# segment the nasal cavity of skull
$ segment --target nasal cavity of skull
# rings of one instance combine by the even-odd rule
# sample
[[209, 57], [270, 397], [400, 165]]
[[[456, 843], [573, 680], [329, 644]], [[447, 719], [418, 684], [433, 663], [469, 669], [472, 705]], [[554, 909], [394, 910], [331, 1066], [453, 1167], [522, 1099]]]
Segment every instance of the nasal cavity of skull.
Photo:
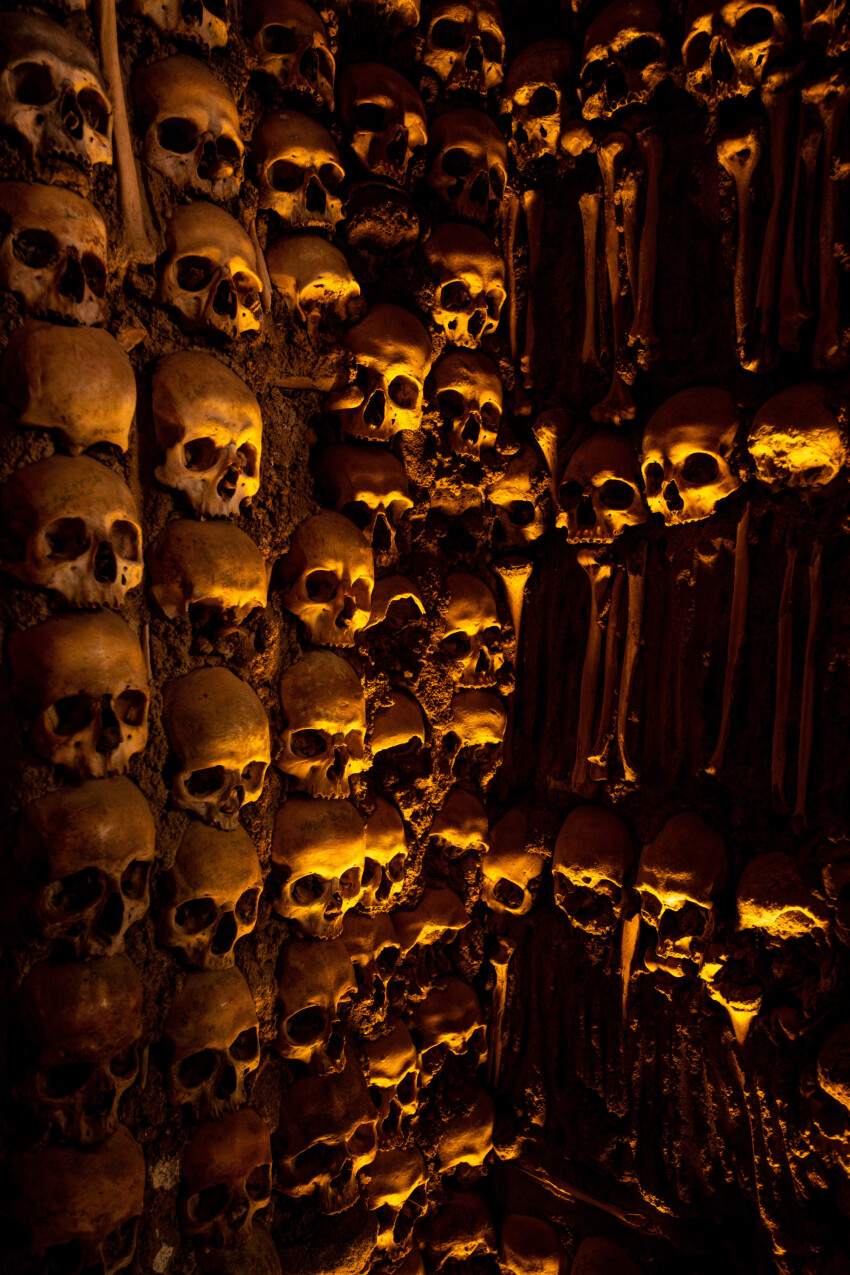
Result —
[[147, 890], [151, 864], [143, 860], [134, 860], [125, 868], [121, 878], [121, 894], [126, 898], [132, 901], [137, 901], [143, 898]]
[[89, 126], [93, 131], [103, 134], [106, 130], [109, 108], [100, 95], [93, 90], [84, 90], [78, 94], [70, 89], [64, 96], [59, 108], [64, 128], [70, 136], [78, 140], [82, 139], [85, 125]]
[[240, 476], [244, 474], [248, 478], [254, 477], [256, 473], [256, 450], [250, 445], [244, 444], [238, 448], [232, 461], [225, 471], [217, 485], [217, 493], [226, 501], [232, 499], [235, 494]]

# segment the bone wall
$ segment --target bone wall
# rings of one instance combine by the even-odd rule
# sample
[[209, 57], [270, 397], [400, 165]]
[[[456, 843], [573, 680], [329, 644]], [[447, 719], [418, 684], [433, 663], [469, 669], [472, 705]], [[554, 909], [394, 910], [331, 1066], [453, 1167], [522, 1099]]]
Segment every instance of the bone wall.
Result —
[[848, 17], [846, 4], [496, 4], [488, 0], [261, 0], [234, 4], [95, 0], [0, 15], [0, 545], [3, 670], [3, 1207], [10, 1273], [220, 1275], [715, 1271], [842, 1272], [850, 1268], [846, 1236], [848, 1139], [846, 650]]

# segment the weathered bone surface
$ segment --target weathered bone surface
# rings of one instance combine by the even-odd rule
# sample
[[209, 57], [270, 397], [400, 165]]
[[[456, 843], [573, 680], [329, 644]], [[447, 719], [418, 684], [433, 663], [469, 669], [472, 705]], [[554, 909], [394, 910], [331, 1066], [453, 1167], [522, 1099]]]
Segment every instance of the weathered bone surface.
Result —
[[431, 367], [432, 355], [431, 339], [419, 319], [397, 305], [380, 302], [371, 307], [366, 317], [346, 334], [345, 345], [353, 356], [357, 378], [347, 389], [332, 392], [326, 401], [326, 410], [338, 418], [343, 435], [372, 442], [390, 442], [399, 432], [418, 430], [421, 424], [425, 380]]
[[641, 466], [648, 504], [652, 512], [662, 514], [665, 522], [670, 526], [710, 517], [719, 502], [740, 487], [740, 479], [733, 465], [733, 452], [740, 421], [737, 407], [727, 391], [710, 386], [681, 391], [672, 397], [653, 414], [644, 430], [641, 457]]
[[364, 890], [360, 905], [368, 912], [391, 910], [404, 887], [407, 861], [410, 849], [402, 816], [394, 805], [381, 796], [377, 796], [375, 811], [366, 819], [366, 855], [364, 871]]
[[246, 1078], [258, 1068], [260, 1061], [259, 1023], [251, 992], [241, 972], [235, 968], [190, 973], [171, 1003], [163, 1027], [163, 1034], [170, 1051], [167, 1081], [169, 1101], [176, 1106], [188, 1105], [199, 1119], [216, 1119], [243, 1105], [247, 1101]]
[[641, 525], [647, 517], [640, 486], [638, 460], [632, 446], [621, 430], [603, 426], [577, 447], [569, 458], [561, 480], [557, 526], [566, 527], [568, 542], [573, 543], [610, 543], [627, 528]]
[[474, 348], [496, 331], [506, 297], [504, 261], [498, 249], [486, 234], [475, 227], [444, 223], [436, 228], [425, 244], [424, 256], [435, 285], [435, 295], [431, 313], [434, 321], [449, 341], [461, 346]]
[[450, 349], [440, 357], [433, 370], [433, 397], [447, 433], [446, 446], [455, 455], [480, 460], [482, 452], [491, 452], [496, 445], [502, 418], [503, 390], [497, 367], [488, 357], [478, 352]]
[[132, 0], [132, 10], [149, 21], [163, 34], [184, 39], [201, 44], [208, 50], [224, 47], [227, 43], [229, 30], [227, 12], [214, 0], [207, 4], [200, 0], [196, 6], [187, 6], [179, 0]]
[[402, 465], [390, 451], [370, 445], [334, 444], [320, 450], [315, 466], [315, 476], [329, 504], [357, 525], [371, 545], [376, 563], [395, 562], [398, 556], [397, 534], [403, 517], [413, 506], [407, 476]]
[[308, 519], [297, 528], [281, 567], [285, 589], [283, 596], [284, 605], [302, 622], [309, 641], [318, 646], [353, 646], [357, 634], [369, 622], [375, 570], [372, 549], [365, 535], [343, 515], [326, 510]]
[[277, 240], [266, 252], [265, 256], [271, 282], [281, 295], [289, 309], [295, 312], [306, 326], [313, 342], [322, 326], [345, 323], [362, 291], [343, 252], [320, 236], [300, 234]]
[[502, 632], [495, 600], [489, 588], [475, 576], [467, 573], [452, 573], [446, 579], [447, 602], [440, 641], [440, 653], [445, 657], [453, 684], [462, 688], [485, 687], [495, 685], [504, 660]]
[[555, 844], [552, 867], [555, 901], [574, 925], [589, 934], [610, 935], [619, 922], [624, 899], [623, 893], [634, 856], [631, 838], [627, 827], [615, 813], [604, 806], [584, 805], [571, 812], [564, 821]]
[[687, 90], [712, 109], [731, 98], [745, 96], [760, 86], [770, 67], [785, 54], [791, 44], [791, 35], [786, 18], [781, 9], [773, 4], [756, 4], [749, 0], [690, 0], [685, 15], [685, 36], [682, 52]]
[[669, 74], [669, 54], [666, 41], [661, 33], [661, 9], [655, 0], [614, 0], [591, 23], [585, 36], [579, 85], [583, 116], [587, 119], [609, 118], [618, 111], [628, 107], [645, 106], [653, 97]]
[[166, 251], [158, 283], [157, 301], [176, 310], [185, 332], [205, 331], [217, 333], [231, 341], [261, 327], [261, 296], [264, 286], [259, 271], [256, 252], [250, 236], [234, 218], [213, 204], [198, 201], [176, 208], [169, 221], [165, 233]]
[[416, 1145], [408, 1149], [389, 1149], [379, 1150], [369, 1170], [364, 1173], [364, 1198], [367, 1209], [378, 1214], [378, 1235], [376, 1246], [379, 1252], [391, 1259], [403, 1256], [416, 1222], [427, 1210], [427, 1200], [424, 1188], [428, 1181], [428, 1170], [422, 1153]]
[[422, 63], [438, 77], [445, 95], [452, 96], [462, 94], [481, 97], [501, 83], [504, 74], [505, 40], [501, 12], [494, 0], [438, 0], [431, 6], [422, 55]]
[[506, 75], [503, 90], [503, 115], [508, 117], [508, 145], [520, 171], [546, 158], [557, 159], [562, 136], [570, 116], [572, 86], [570, 81], [573, 59], [571, 47], [566, 40], [550, 39], [531, 44], [514, 58]]
[[410, 164], [417, 150], [428, 142], [428, 130], [423, 103], [414, 87], [391, 67], [375, 62], [354, 63], [344, 70], [339, 79], [340, 115], [348, 133], [352, 149], [363, 169], [376, 176], [401, 184], [405, 182]]
[[147, 564], [150, 575], [150, 594], [169, 620], [192, 612], [203, 616], [215, 611], [237, 626], [256, 609], [266, 608], [268, 592], [268, 572], [262, 554], [249, 536], [230, 522], [175, 520], [168, 523], [147, 553]]
[[748, 449], [755, 463], [759, 479], [775, 492], [789, 489], [807, 492], [819, 492], [830, 484], [847, 464], [847, 448], [834, 413], [826, 406], [823, 386], [811, 383], [796, 386], [773, 395], [756, 413], [748, 437]]
[[201, 1125], [186, 1148], [181, 1168], [181, 1187], [178, 1205], [181, 1228], [187, 1237], [199, 1236], [209, 1247], [231, 1249], [246, 1243], [253, 1227], [255, 1214], [269, 1204], [272, 1193], [272, 1156], [268, 1125], [252, 1108], [246, 1108]]
[[430, 165], [426, 180], [454, 216], [465, 221], [488, 222], [499, 210], [507, 187], [507, 147], [499, 129], [484, 112], [466, 108], [460, 108], [436, 118], [430, 133]]
[[305, 796], [293, 795], [277, 810], [272, 841], [272, 871], [280, 891], [273, 905], [276, 912], [291, 923], [299, 933], [316, 938], [335, 939], [341, 937], [344, 914], [359, 902], [362, 894], [366, 848], [364, 823], [356, 808], [348, 801], [331, 798], [320, 802]]
[[399, 1136], [406, 1137], [411, 1130], [419, 1108], [420, 1063], [417, 1050], [406, 1026], [399, 1019], [388, 1019], [385, 1032], [364, 1043], [365, 1067], [370, 1091], [378, 1111], [377, 1127], [380, 1145], [385, 1145]]
[[450, 790], [441, 808], [435, 815], [429, 830], [429, 836], [442, 854], [449, 858], [461, 857], [467, 854], [486, 850], [489, 844], [489, 828], [486, 810], [477, 796], [462, 787], [454, 786]]
[[320, 15], [304, 0], [253, 0], [247, 7], [247, 28], [262, 71], [274, 80], [289, 95], [304, 99], [314, 108], [334, 108], [335, 59], [329, 45], [327, 28]]
[[520, 808], [515, 808], [494, 824], [490, 832], [490, 845], [482, 861], [482, 899], [496, 915], [524, 917], [532, 908], [544, 869], [544, 862], [541, 856], [527, 847], [527, 814]]
[[341, 1071], [346, 1061], [345, 1037], [340, 1019], [340, 1007], [354, 998], [358, 986], [352, 961], [345, 943], [338, 938], [319, 945], [305, 939], [294, 938], [282, 945], [277, 967], [281, 1016], [276, 1048], [283, 1057], [305, 1064], [310, 1071], [321, 1075]]
[[319, 229], [332, 232], [342, 217], [342, 201], [340, 193], [345, 174], [336, 145], [325, 128], [307, 115], [291, 111], [269, 114], [255, 130], [252, 139], [252, 151], [259, 175], [260, 208], [272, 210], [287, 229]]
[[351, 777], [366, 769], [365, 756], [366, 712], [363, 686], [351, 665], [331, 652], [310, 651], [281, 676], [279, 687], [282, 716], [281, 747], [276, 764], [295, 781], [295, 786], [314, 796], [326, 798], [349, 796]]
[[647, 934], [647, 948], [643, 960], [649, 971], [679, 978], [692, 976], [702, 963], [713, 934], [716, 917], [715, 901], [726, 880], [727, 854], [723, 838], [711, 829], [697, 813], [688, 811], [670, 818], [653, 842], [644, 847], [637, 870], [636, 888], [640, 896], [641, 914]]

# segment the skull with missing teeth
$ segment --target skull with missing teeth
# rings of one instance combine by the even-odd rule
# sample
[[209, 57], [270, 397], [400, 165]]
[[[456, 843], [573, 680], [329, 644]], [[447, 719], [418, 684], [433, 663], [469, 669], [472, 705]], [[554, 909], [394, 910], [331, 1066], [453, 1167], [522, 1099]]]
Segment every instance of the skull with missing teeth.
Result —
[[452, 773], [459, 778], [466, 777], [486, 788], [493, 777], [501, 761], [502, 749], [506, 727], [506, 711], [502, 699], [491, 690], [471, 689], [459, 691], [453, 698], [448, 729], [443, 741]]
[[371, 548], [364, 535], [343, 515], [324, 510], [298, 526], [282, 566], [285, 589], [283, 596], [284, 605], [301, 620], [311, 643], [324, 646], [353, 646], [356, 634], [369, 622], [374, 575], [374, 562]]
[[560, 487], [557, 525], [566, 528], [568, 543], [610, 543], [626, 529], [644, 523], [647, 517], [639, 485], [638, 461], [633, 447], [621, 430], [605, 427], [594, 433], [574, 451], [567, 464]]
[[407, 476], [403, 467], [393, 454], [386, 449], [371, 445], [335, 444], [323, 449], [315, 466], [316, 478], [333, 507], [358, 526], [370, 544], [377, 561], [384, 565], [396, 561], [398, 554], [396, 540], [397, 531], [404, 514], [413, 507]]
[[508, 126], [508, 145], [521, 173], [531, 165], [548, 158], [549, 162], [558, 157], [561, 137], [570, 113], [572, 51], [568, 41], [553, 39], [534, 43], [522, 51], [513, 61], [506, 76], [503, 94], [503, 120]]
[[181, 1191], [177, 1202], [182, 1233], [188, 1237], [199, 1237], [211, 1249], [232, 1249], [244, 1245], [251, 1235], [255, 1213], [269, 1204], [272, 1192], [272, 1154], [268, 1128], [264, 1120], [251, 1108], [242, 1109], [198, 1126], [184, 1153], [181, 1170]]
[[433, 397], [447, 433], [446, 445], [453, 455], [480, 461], [484, 452], [491, 452], [495, 448], [502, 417], [503, 389], [497, 367], [487, 356], [475, 351], [451, 349], [442, 355], [432, 371]]
[[627, 874], [633, 861], [632, 843], [627, 827], [617, 815], [604, 806], [589, 805], [578, 807], [567, 816], [557, 837], [552, 867], [555, 902], [574, 925], [588, 934], [604, 936], [612, 933], [620, 920]]
[[486, 488], [487, 499], [495, 514], [491, 535], [493, 548], [499, 553], [525, 552], [546, 532], [550, 521], [551, 511], [548, 480], [539, 450], [530, 444], [522, 448], [510, 461], [504, 473]]
[[378, 1226], [376, 1248], [378, 1253], [391, 1260], [402, 1257], [410, 1246], [414, 1225], [427, 1210], [428, 1204], [425, 1189], [428, 1179], [428, 1169], [421, 1151], [416, 1145], [407, 1149], [387, 1148], [379, 1151], [370, 1169], [364, 1174], [365, 1184], [364, 1194], [366, 1207], [376, 1215]]
[[259, 798], [271, 758], [268, 717], [253, 688], [225, 668], [200, 668], [165, 685], [163, 723], [178, 764], [171, 790], [172, 804], [223, 830], [237, 828], [240, 808]]
[[370, 742], [373, 754], [373, 771], [376, 783], [407, 812], [422, 800], [422, 794], [431, 784], [432, 767], [427, 724], [422, 707], [412, 694], [402, 689], [391, 690], [391, 702], [376, 711]]
[[359, 902], [362, 895], [365, 854], [365, 831], [362, 818], [350, 802], [337, 799], [319, 801], [300, 795], [293, 795], [278, 809], [272, 839], [272, 873], [279, 887], [273, 910], [293, 925], [298, 933], [314, 938], [335, 939], [341, 935], [344, 915]]
[[0, 73], [0, 125], [13, 130], [23, 138], [33, 156], [61, 158], [71, 156], [76, 163], [88, 166], [112, 162], [112, 109], [104, 82], [94, 57], [86, 46], [57, 23], [32, 13], [4, 13], [3, 18], [3, 69]]
[[347, 389], [332, 392], [326, 401], [326, 410], [338, 418], [343, 434], [368, 441], [390, 442], [400, 431], [419, 429], [421, 424], [424, 384], [431, 367], [432, 351], [430, 337], [420, 321], [407, 311], [391, 303], [377, 303], [371, 307], [366, 317], [346, 334], [344, 343], [353, 356], [355, 367], [355, 379]]
[[280, 699], [283, 718], [282, 745], [277, 761], [280, 768], [294, 779], [296, 787], [316, 797], [347, 797], [350, 792], [350, 777], [364, 770], [366, 722], [364, 689], [357, 674], [346, 661], [328, 651], [310, 651], [283, 674], [280, 680]]
[[163, 1033], [170, 1050], [167, 1078], [168, 1099], [174, 1106], [189, 1105], [197, 1117], [215, 1119], [242, 1106], [247, 1100], [246, 1079], [260, 1064], [259, 1023], [251, 992], [241, 972], [234, 967], [219, 970], [201, 971], [190, 973], [172, 1001], [164, 1024]]
[[172, 867], [167, 874], [165, 883], [166, 901], [157, 918], [157, 941], [164, 946], [178, 949], [185, 964], [196, 969], [217, 970], [233, 967], [235, 961], [234, 948], [237, 941], [252, 931], [256, 924], [263, 879], [257, 854], [247, 834], [240, 828], [224, 832], [193, 821], [185, 832]]
[[640, 897], [641, 913], [648, 939], [644, 962], [646, 969], [679, 978], [695, 974], [700, 965], [713, 935], [715, 922], [715, 899], [725, 881], [727, 865], [726, 848], [722, 837], [708, 826], [696, 812], [684, 812], [669, 819], [653, 842], [644, 847], [637, 872], [636, 887]]
[[206, 68], [194, 58], [178, 55], [139, 70], [135, 79], [135, 99], [145, 131], [143, 155], [146, 164], [169, 179], [180, 190], [197, 192], [217, 200], [227, 200], [237, 194], [241, 183], [244, 149], [237, 106], [230, 91]]
[[504, 263], [500, 252], [486, 234], [475, 227], [445, 223], [437, 227], [425, 244], [424, 253], [429, 271], [435, 283], [435, 294], [431, 312], [434, 322], [443, 332], [449, 341], [461, 346], [478, 347], [482, 340], [496, 332], [506, 297]]
[[335, 59], [329, 46], [327, 29], [321, 17], [306, 0], [254, 0], [247, 7], [247, 24], [262, 72], [276, 81], [286, 94], [308, 99], [317, 110], [334, 108]]
[[487, 585], [469, 573], [451, 573], [446, 579], [447, 604], [440, 641], [440, 652], [452, 665], [451, 673], [453, 684], [462, 688], [495, 686], [503, 661], [501, 627], [494, 597]]
[[423, 63], [437, 76], [446, 94], [482, 97], [501, 83], [504, 72], [505, 40], [501, 12], [494, 0], [437, 0], [431, 8], [422, 57]]
[[185, 332], [204, 331], [217, 333], [228, 340], [234, 340], [246, 333], [259, 330], [262, 316], [260, 296], [263, 290], [254, 247], [249, 235], [233, 217], [213, 204], [198, 201], [176, 207], [170, 218], [165, 233], [166, 249], [155, 300], [176, 310]]
[[315, 343], [321, 327], [334, 329], [348, 320], [360, 295], [360, 287], [343, 252], [319, 235], [301, 234], [286, 237], [269, 246], [266, 252], [266, 262], [272, 284], [281, 295], [286, 305], [306, 326], [311, 341]]
[[200, 516], [237, 516], [244, 502], [249, 502], [259, 489], [262, 442], [262, 419], [256, 398], [241, 379], [212, 356], [196, 351], [184, 351], [163, 357], [153, 377], [153, 415], [158, 443], [165, 453], [164, 463], [155, 470], [157, 479], [165, 485], [184, 492], [193, 510]]
[[313, 1073], [326, 1074], [340, 1071], [345, 1065], [346, 1049], [340, 1011], [357, 992], [357, 984], [351, 960], [344, 943], [339, 938], [318, 944], [309, 939], [293, 938], [281, 947], [277, 968], [278, 993], [281, 1009], [281, 1022], [276, 1044], [277, 1051], [285, 1058], [304, 1064]]
[[455, 216], [461, 219], [485, 223], [499, 211], [507, 184], [507, 148], [499, 129], [486, 113], [468, 108], [461, 108], [436, 118], [431, 131], [431, 162], [427, 178], [428, 183]]
[[528, 820], [525, 811], [515, 807], [493, 825], [489, 848], [482, 860], [482, 899], [498, 919], [505, 920], [508, 916], [523, 917], [531, 910], [535, 900], [544, 866], [542, 856], [529, 847]]
[[261, 209], [273, 210], [288, 229], [320, 228], [332, 232], [343, 215], [341, 190], [345, 175], [336, 146], [331, 136], [323, 126], [308, 116], [294, 112], [280, 112], [267, 116], [253, 133], [252, 150], [257, 164]]
[[788, 22], [777, 5], [753, 0], [691, 0], [685, 12], [685, 37], [682, 49], [686, 89], [712, 109], [730, 98], [745, 97], [761, 86], [768, 71], [789, 49], [792, 37]]
[[340, 104], [342, 119], [350, 135], [352, 149], [365, 170], [373, 175], [401, 184], [405, 182], [415, 151], [426, 144], [428, 136], [424, 107], [418, 93], [405, 79], [390, 67], [374, 62], [363, 62], [347, 67], [340, 79]]
[[579, 94], [585, 119], [609, 118], [620, 109], [631, 106], [646, 106], [669, 75], [669, 54], [665, 40], [660, 33], [662, 14], [656, 0], [614, 0], [589, 26], [585, 37], [579, 85]]
[[662, 514], [668, 526], [708, 518], [713, 514], [718, 503], [740, 487], [741, 481], [731, 464], [739, 423], [738, 411], [728, 391], [716, 388], [698, 387], [679, 392], [659, 408], [650, 419], [643, 433], [641, 466], [648, 504], [652, 512]]

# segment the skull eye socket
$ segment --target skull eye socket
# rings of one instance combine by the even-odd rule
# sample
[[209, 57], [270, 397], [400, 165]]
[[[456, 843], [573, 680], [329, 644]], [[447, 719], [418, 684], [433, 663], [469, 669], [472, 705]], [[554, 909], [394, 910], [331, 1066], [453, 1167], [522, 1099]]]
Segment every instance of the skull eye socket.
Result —
[[406, 858], [406, 854], [398, 854], [391, 859], [386, 868], [386, 872], [391, 881], [396, 883], [403, 879], [405, 872]]
[[23, 104], [34, 106], [45, 106], [57, 96], [50, 69], [46, 64], [23, 62], [14, 69], [12, 92], [14, 97]]
[[189, 774], [185, 781], [186, 788], [191, 795], [199, 797], [208, 797], [221, 789], [224, 782], [224, 772], [222, 766], [215, 766], [198, 770]]
[[361, 870], [357, 866], [350, 868], [341, 875], [340, 880], [340, 891], [344, 898], [349, 898], [353, 897], [359, 893], [361, 888]]
[[641, 914], [655, 925], [661, 915], [662, 909], [661, 902], [655, 895], [642, 891], [640, 892]]
[[67, 737], [78, 734], [84, 730], [92, 722], [94, 706], [90, 699], [82, 695], [76, 695], [63, 698], [57, 701], [46, 710], [45, 719], [48, 728], [53, 734]]
[[419, 402], [420, 388], [411, 378], [400, 375], [393, 378], [388, 387], [388, 394], [390, 399], [397, 407], [408, 410], [416, 408]]
[[40, 1083], [45, 1097], [58, 1101], [69, 1097], [82, 1089], [92, 1075], [93, 1069], [92, 1064], [78, 1063], [67, 1063], [50, 1068], [40, 1077]]
[[133, 1218], [113, 1230], [104, 1242], [101, 1252], [107, 1270], [117, 1270], [122, 1268], [118, 1265], [124, 1258], [124, 1264], [131, 1258], [136, 1246], [138, 1223], [138, 1218]]
[[187, 1205], [187, 1210], [193, 1222], [200, 1225], [208, 1224], [223, 1214], [229, 1202], [229, 1195], [225, 1184], [219, 1184], [204, 1189], [189, 1198]]
[[255, 447], [247, 443], [241, 445], [237, 450], [237, 456], [241, 464], [242, 472], [246, 477], [251, 478], [255, 477], [257, 472], [257, 452]]
[[261, 29], [259, 36], [259, 40], [262, 50], [267, 53], [275, 55], [293, 54], [297, 48], [297, 37], [294, 28], [278, 24], [271, 24]]
[[141, 560], [140, 537], [138, 528], [129, 521], [119, 520], [113, 524], [110, 533], [111, 542], [116, 555], [128, 562], [136, 562]]
[[316, 570], [309, 573], [305, 581], [305, 589], [310, 600], [315, 603], [322, 604], [330, 603], [337, 594], [339, 586], [339, 578], [334, 572], [325, 570]]
[[439, 307], [453, 313], [463, 313], [471, 306], [471, 297], [467, 285], [461, 280], [454, 280], [440, 287], [438, 303]]
[[438, 405], [444, 424], [450, 424], [462, 417], [464, 409], [464, 400], [459, 392], [452, 390], [443, 390], [438, 395]]
[[212, 262], [205, 257], [193, 255], [186, 255], [177, 263], [176, 272], [177, 283], [181, 290], [189, 292], [197, 292], [208, 286], [211, 282], [213, 271]]
[[186, 902], [177, 907], [174, 920], [176, 927], [191, 936], [197, 935], [210, 927], [217, 918], [218, 912], [216, 905], [212, 899], [197, 898]]
[[374, 1125], [370, 1123], [362, 1123], [355, 1131], [354, 1135], [349, 1141], [348, 1146], [353, 1149], [356, 1153], [362, 1153], [372, 1147], [376, 1139], [376, 1130]]
[[744, 13], [735, 26], [735, 36], [741, 44], [748, 47], [769, 40], [773, 34], [774, 28], [774, 21], [773, 16], [767, 8], [755, 7]]
[[237, 919], [242, 926], [250, 926], [254, 924], [257, 914], [259, 895], [258, 889], [250, 889], [242, 893], [237, 902], [234, 910]]
[[240, 776], [247, 789], [250, 791], [258, 790], [261, 786], [264, 778], [266, 767], [266, 763], [259, 761], [252, 761], [245, 766], [242, 771]]
[[459, 147], [453, 147], [445, 152], [442, 157], [441, 164], [442, 171], [451, 177], [465, 177], [471, 173], [473, 166], [472, 156], [466, 151]]
[[293, 1166], [299, 1178], [311, 1179], [334, 1166], [336, 1159], [336, 1150], [334, 1146], [325, 1142], [318, 1142], [297, 1155], [293, 1161]]
[[584, 94], [594, 94], [600, 91], [605, 85], [607, 65], [603, 59], [595, 59], [585, 65], [581, 73], [581, 83]]
[[121, 892], [124, 897], [137, 902], [145, 897], [148, 887], [148, 882], [151, 866], [149, 862], [142, 860], [134, 860], [125, 868], [121, 878]]
[[281, 193], [292, 193], [301, 188], [304, 178], [303, 170], [295, 163], [284, 160], [277, 160], [267, 170], [267, 180], [273, 189]]
[[186, 118], [172, 117], [160, 122], [157, 126], [157, 135], [160, 146], [164, 149], [177, 154], [184, 155], [195, 150], [198, 140], [198, 129], [194, 121]]
[[338, 165], [331, 163], [325, 163], [320, 166], [319, 171], [319, 177], [326, 190], [332, 194], [338, 193], [341, 188], [344, 178], [344, 172]]
[[500, 878], [493, 889], [493, 898], [508, 910], [515, 910], [523, 904], [525, 891], [515, 883], [505, 878]]
[[498, 201], [501, 201], [505, 189], [507, 177], [505, 169], [498, 165], [493, 165], [489, 171], [489, 178], [493, 194]]
[[685, 67], [687, 72], [693, 72], [705, 66], [709, 59], [711, 51], [711, 35], [706, 32], [699, 32], [685, 45], [684, 52]]
[[87, 868], [53, 882], [47, 887], [46, 902], [51, 911], [69, 914], [77, 913], [90, 908], [99, 901], [103, 893], [103, 879], [99, 871], [93, 868]]
[[485, 59], [492, 62], [502, 63], [503, 58], [503, 43], [500, 34], [494, 29], [479, 30], [478, 35], [480, 40]]
[[558, 109], [558, 96], [552, 88], [542, 84], [535, 91], [529, 101], [526, 108], [528, 115], [534, 118], [540, 118], [554, 114]]
[[581, 499], [584, 493], [582, 485], [576, 481], [571, 480], [564, 483], [560, 490], [560, 501], [562, 508], [568, 509], [575, 506]]
[[520, 500], [511, 502], [504, 507], [507, 516], [512, 525], [521, 527], [528, 526], [534, 521], [535, 513], [534, 505], [529, 501], [522, 501]]
[[115, 714], [119, 721], [128, 726], [135, 727], [141, 726], [144, 721], [147, 705], [147, 697], [142, 691], [127, 690], [113, 700], [113, 707]]
[[290, 746], [292, 754], [298, 759], [310, 759], [321, 756], [328, 750], [327, 736], [322, 732], [307, 728], [293, 733]]
[[600, 501], [604, 508], [612, 510], [627, 510], [634, 501], [635, 493], [629, 484], [621, 480], [609, 479], [601, 487], [598, 493]]
[[341, 512], [344, 516], [353, 522], [359, 528], [364, 531], [371, 519], [371, 512], [367, 504], [362, 501], [354, 501], [348, 503], [342, 507]]
[[383, 1089], [379, 1086], [374, 1084], [369, 1086], [368, 1092], [373, 1105], [379, 1110], [383, 1101]]
[[237, 1062], [248, 1063], [257, 1058], [259, 1054], [259, 1045], [258, 1028], [252, 1027], [240, 1033], [230, 1047], [229, 1052], [232, 1060]]
[[90, 539], [85, 523], [81, 518], [68, 517], [56, 520], [47, 527], [44, 533], [49, 549], [49, 557], [54, 561], [72, 561], [80, 557], [88, 547]]
[[138, 1051], [138, 1045], [134, 1043], [111, 1059], [109, 1070], [114, 1078], [123, 1079], [133, 1076], [138, 1069], [139, 1064]]
[[297, 904], [304, 906], [309, 906], [323, 897], [326, 891], [326, 880], [317, 874], [311, 874], [299, 879], [292, 888], [292, 897]]
[[461, 23], [447, 18], [442, 18], [435, 23], [431, 30], [430, 36], [431, 42], [438, 49], [454, 51], [459, 49], [464, 42], [464, 28]]
[[[205, 9], [211, 15], [223, 21], [227, 21], [227, 0], [204, 0], [204, 3], [200, 6], [202, 14]], [[189, 8], [188, 4], [183, 8]]]
[[377, 962], [377, 967], [380, 973], [384, 975], [388, 975], [392, 973], [398, 962], [400, 955], [400, 948], [389, 946], [382, 951], [378, 957]]
[[15, 235], [12, 242], [13, 254], [20, 263], [31, 269], [42, 269], [56, 263], [59, 258], [59, 251], [56, 239], [49, 231], [30, 229]]
[[404, 1076], [397, 1087], [396, 1094], [398, 1101], [403, 1105], [409, 1105], [415, 1100], [417, 1091], [417, 1085], [415, 1073], [411, 1071]]
[[386, 125], [386, 110], [377, 103], [369, 102], [358, 102], [354, 114], [355, 127], [358, 131], [373, 132], [382, 132]]
[[190, 1055], [182, 1060], [178, 1069], [178, 1078], [182, 1086], [187, 1089], [196, 1089], [208, 1082], [212, 1077], [216, 1069], [217, 1063], [217, 1053], [211, 1049], [205, 1049]]
[[89, 126], [98, 134], [104, 135], [108, 132], [109, 110], [109, 105], [101, 95], [94, 89], [88, 89], [81, 92], [78, 96], [78, 103]]
[[644, 478], [647, 494], [654, 497], [660, 493], [664, 477], [662, 466], [656, 462], [652, 462], [644, 468]]
[[183, 446], [183, 463], [186, 468], [196, 472], [207, 472], [215, 467], [222, 449], [217, 445], [213, 438], [208, 437], [191, 440]]
[[86, 283], [90, 291], [98, 298], [103, 298], [106, 290], [106, 272], [105, 265], [101, 259], [90, 253], [85, 253], [81, 259], [81, 266]]
[[317, 1006], [310, 1006], [295, 1013], [288, 1018], [285, 1025], [285, 1031], [288, 1038], [296, 1045], [310, 1045], [318, 1041], [323, 1037], [326, 1019], [326, 1014]]
[[662, 48], [659, 41], [648, 35], [643, 35], [630, 42], [624, 52], [623, 59], [626, 66], [631, 70], [642, 71], [662, 57]]
[[716, 458], [710, 454], [697, 452], [692, 454], [687, 457], [682, 468], [682, 475], [689, 485], [696, 487], [701, 487], [716, 482], [719, 475], [719, 466]]
[[465, 657], [470, 653], [471, 647], [471, 640], [468, 634], [461, 632], [457, 632], [444, 638], [441, 644], [441, 648], [449, 657], [457, 659]]

